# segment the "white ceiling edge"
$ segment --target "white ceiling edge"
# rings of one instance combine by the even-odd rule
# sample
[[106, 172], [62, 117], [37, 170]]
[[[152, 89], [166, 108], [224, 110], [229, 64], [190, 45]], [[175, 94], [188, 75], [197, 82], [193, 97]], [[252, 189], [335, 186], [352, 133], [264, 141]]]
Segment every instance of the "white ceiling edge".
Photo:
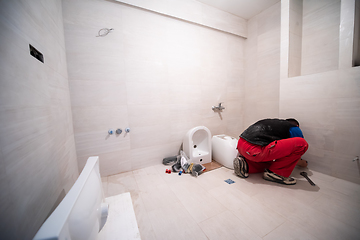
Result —
[[[177, 19], [203, 26], [220, 31], [235, 35], [240, 37], [247, 38], [247, 20], [245, 19], [223, 11], [223, 10], [215, 8], [210, 6], [213, 10], [206, 13], [201, 9], [195, 9], [195, 11], [186, 11], [188, 6], [193, 7], [193, 6], [197, 7], [203, 5], [207, 5], [198, 1], [190, 0], [179, 0], [173, 1], [163, 0], [163, 2], [156, 0], [111, 0], [113, 1], [143, 9], [147, 10]], [[194, 4], [195, 1], [198, 4]], [[171, 7], [168, 5], [171, 4]]]
[[197, 0], [197, 1], [210, 6], [214, 7], [218, 9], [232, 14], [236, 16], [241, 17], [247, 20], [257, 15], [266, 9], [281, 1], [282, 0]]

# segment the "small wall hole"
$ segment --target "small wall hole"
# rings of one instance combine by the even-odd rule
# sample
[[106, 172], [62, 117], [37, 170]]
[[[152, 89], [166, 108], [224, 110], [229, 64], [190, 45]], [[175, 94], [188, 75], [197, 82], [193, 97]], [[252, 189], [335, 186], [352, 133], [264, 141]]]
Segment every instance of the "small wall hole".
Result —
[[195, 148], [197, 148], [197, 145], [192, 146]]
[[30, 55], [34, 57], [41, 62], [44, 63], [44, 59], [43, 54], [36, 49], [31, 45], [29, 43]]
[[204, 159], [200, 159], [200, 162], [204, 161], [202, 160]]

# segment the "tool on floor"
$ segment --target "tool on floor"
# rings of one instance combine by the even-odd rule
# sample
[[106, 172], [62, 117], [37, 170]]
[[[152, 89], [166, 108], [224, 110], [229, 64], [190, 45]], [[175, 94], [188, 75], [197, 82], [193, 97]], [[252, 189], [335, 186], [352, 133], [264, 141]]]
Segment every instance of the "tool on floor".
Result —
[[304, 176], [310, 184], [310, 185], [315, 186], [317, 185], [308, 177], [308, 176], [307, 172], [300, 172], [300, 175]]

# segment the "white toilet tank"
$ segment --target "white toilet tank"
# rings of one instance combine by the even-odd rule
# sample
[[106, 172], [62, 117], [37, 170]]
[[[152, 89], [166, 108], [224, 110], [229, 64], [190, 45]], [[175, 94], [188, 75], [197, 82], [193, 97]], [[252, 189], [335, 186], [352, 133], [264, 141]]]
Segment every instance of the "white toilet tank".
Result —
[[193, 128], [188, 131], [183, 140], [183, 150], [192, 163], [197, 163], [201, 164], [210, 163], [212, 160], [211, 138], [211, 134], [209, 129], [204, 126], [199, 126]]
[[236, 138], [222, 134], [220, 135], [214, 135], [212, 138], [212, 156], [215, 161], [230, 169], [234, 169], [233, 165], [233, 161], [238, 155], [237, 145], [238, 141]]

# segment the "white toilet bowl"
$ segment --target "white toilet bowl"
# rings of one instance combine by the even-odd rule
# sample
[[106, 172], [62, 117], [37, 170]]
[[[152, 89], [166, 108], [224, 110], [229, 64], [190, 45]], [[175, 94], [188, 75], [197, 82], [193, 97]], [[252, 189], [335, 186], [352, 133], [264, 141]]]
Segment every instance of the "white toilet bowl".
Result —
[[212, 152], [213, 160], [214, 160], [219, 163], [228, 168], [233, 169], [234, 169], [233, 164], [233, 160], [238, 156], [237, 145], [238, 141], [236, 138], [232, 137], [223, 134], [221, 135], [214, 135], [212, 138]]
[[212, 162], [211, 135], [209, 129], [204, 126], [200, 126], [193, 128], [188, 131], [183, 140], [183, 150], [190, 160], [191, 161], [189, 162], [202, 164]]

